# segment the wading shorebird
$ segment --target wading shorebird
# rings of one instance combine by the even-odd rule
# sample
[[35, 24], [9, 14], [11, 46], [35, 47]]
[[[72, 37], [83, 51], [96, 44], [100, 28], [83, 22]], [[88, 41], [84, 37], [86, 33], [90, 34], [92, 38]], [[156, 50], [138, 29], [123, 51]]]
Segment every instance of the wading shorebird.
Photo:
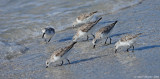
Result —
[[92, 41], [93, 45], [93, 47], [94, 49], [96, 45], [96, 41], [97, 42], [102, 39], [105, 38], [106, 38], [105, 43], [106, 45], [108, 37], [110, 40], [110, 45], [111, 43], [111, 38], [109, 37], [112, 30], [115, 25], [118, 21], [115, 21], [115, 22], [107, 26], [101, 28], [95, 33], [95, 37], [93, 34], [94, 38]]
[[132, 44], [134, 44], [136, 40], [136, 36], [137, 37], [143, 33], [138, 33], [140, 34], [132, 35], [127, 35], [122, 37], [115, 45], [115, 53], [116, 53], [118, 48], [122, 46], [129, 46], [129, 49], [128, 47], [126, 51], [128, 52], [131, 47], [133, 48], [132, 51], [133, 53], [134, 51], [134, 45]]
[[[51, 39], [55, 33], [55, 32], [54, 28], [49, 27], [47, 28], [42, 29], [42, 34], [43, 32], [42, 38], [44, 38], [46, 43], [49, 42], [50, 42]], [[48, 41], [46, 40], [49, 39]]]
[[103, 17], [100, 18], [97, 20], [93, 22], [88, 22], [90, 23], [85, 24], [78, 28], [77, 33], [74, 35], [73, 40], [73, 41], [77, 41], [77, 39], [83, 36], [87, 35], [87, 41], [89, 37], [88, 38], [88, 34], [91, 30], [102, 18]]
[[57, 61], [62, 61], [62, 63], [59, 65], [57, 66], [62, 66], [63, 65], [63, 59], [66, 59], [70, 65], [70, 62], [67, 58], [67, 57], [69, 53], [69, 50], [78, 42], [74, 42], [70, 45], [65, 47], [66, 48], [61, 48], [58, 50], [56, 50], [46, 62], [46, 68], [48, 68], [49, 64], [53, 62], [53, 63]]
[[76, 18], [76, 22], [72, 25], [75, 26], [77, 26], [75, 25], [91, 22], [89, 21], [94, 20], [95, 21], [97, 17], [95, 15], [93, 15], [99, 11], [93, 11], [95, 12], [81, 14], [81, 15]]

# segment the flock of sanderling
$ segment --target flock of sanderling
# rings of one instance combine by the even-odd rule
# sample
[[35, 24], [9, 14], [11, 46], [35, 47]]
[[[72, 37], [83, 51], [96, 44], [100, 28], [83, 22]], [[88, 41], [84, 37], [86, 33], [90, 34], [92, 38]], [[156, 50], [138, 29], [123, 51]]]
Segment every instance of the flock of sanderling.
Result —
[[[77, 43], [77, 39], [83, 36], [87, 36], [87, 41], [89, 37], [88, 36], [90, 33], [91, 29], [93, 29], [93, 27], [103, 18], [101, 17], [95, 17], [97, 16], [93, 15], [99, 11], [94, 11], [94, 12], [83, 14], [81, 15], [76, 18], [76, 24], [75, 22], [73, 26], [76, 26], [78, 24], [82, 24], [78, 29], [76, 33], [73, 37], [73, 41], [70, 45], [65, 47], [66, 48], [61, 48], [53, 52], [53, 53], [50, 58], [46, 61], [46, 68], [48, 68], [49, 64], [53, 62], [60, 61], [62, 62], [59, 66], [63, 65], [63, 60], [66, 59], [70, 65], [70, 61], [67, 58], [67, 57], [69, 53], [66, 53]], [[115, 22], [107, 26], [100, 28], [96, 33], [95, 31], [95, 35], [91, 34], [94, 38], [92, 41], [93, 45], [93, 48], [95, 48], [96, 44], [96, 42], [102, 39], [106, 39], [104, 44], [107, 44], [107, 40], [108, 38], [110, 39], [110, 43], [108, 44], [111, 44], [111, 41], [110, 34], [115, 25], [118, 21], [115, 21]], [[136, 37], [137, 37], [143, 33], [138, 33], [140, 34], [132, 35], [127, 35], [123, 37], [117, 42], [115, 44], [115, 53], [116, 53], [118, 48], [122, 46], [126, 46], [128, 47], [127, 49], [127, 53], [131, 47], [132, 49], [133, 47], [132, 52], [134, 51], [134, 47], [133, 44], [135, 43]], [[42, 38], [44, 38], [46, 43], [50, 41], [53, 36], [54, 36], [55, 32], [54, 28], [50, 28], [52, 27], [48, 28], [44, 28], [42, 31], [43, 33]]]

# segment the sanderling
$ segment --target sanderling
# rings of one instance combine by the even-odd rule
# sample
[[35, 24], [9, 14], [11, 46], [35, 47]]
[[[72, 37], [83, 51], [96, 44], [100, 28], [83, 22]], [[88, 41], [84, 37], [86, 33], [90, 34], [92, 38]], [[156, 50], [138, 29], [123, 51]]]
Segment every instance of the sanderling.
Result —
[[46, 62], [46, 68], [48, 68], [49, 64], [53, 62], [60, 61], [62, 61], [62, 63], [59, 65], [57, 66], [62, 66], [63, 64], [63, 58], [64, 59], [66, 59], [70, 65], [70, 62], [67, 58], [67, 57], [69, 53], [68, 53], [70, 49], [74, 46], [75, 43], [76, 45], [76, 42], [74, 42], [70, 45], [65, 47], [66, 48], [61, 48], [58, 50], [56, 50]]
[[[43, 32], [42, 38], [44, 38], [46, 43], [49, 42], [55, 33], [55, 32], [54, 28], [49, 27], [47, 28], [42, 29], [42, 34]], [[49, 39], [47, 42], [48, 37]]]
[[101, 28], [95, 33], [95, 37], [93, 34], [94, 38], [92, 42], [93, 44], [93, 48], [95, 48], [96, 44], [97, 41], [101, 39], [106, 38], [105, 43], [106, 44], [108, 38], [110, 38], [110, 45], [111, 43], [111, 38], [109, 37], [112, 30], [115, 25], [118, 21], [115, 21], [115, 22], [107, 26]]
[[91, 29], [91, 28], [97, 24], [102, 18], [103, 17], [100, 18], [97, 20], [93, 22], [88, 22], [90, 23], [85, 24], [78, 28], [77, 33], [74, 35], [73, 40], [73, 41], [77, 41], [77, 39], [83, 36], [87, 35], [87, 41], [88, 39], [88, 34], [87, 34]]
[[116, 53], [118, 48], [122, 46], [129, 46], [129, 48], [127, 48], [127, 53], [132, 46], [132, 49], [133, 47], [132, 52], [134, 52], [134, 48], [133, 44], [134, 44], [136, 40], [136, 36], [137, 37], [143, 33], [138, 33], [140, 34], [132, 35], [127, 35], [122, 37], [115, 45], [115, 53]]
[[96, 20], [97, 17], [93, 15], [99, 11], [93, 11], [95, 12], [81, 14], [81, 15], [76, 18], [76, 22], [72, 25], [75, 26], [76, 26], [76, 25], [90, 22], [92, 20]]

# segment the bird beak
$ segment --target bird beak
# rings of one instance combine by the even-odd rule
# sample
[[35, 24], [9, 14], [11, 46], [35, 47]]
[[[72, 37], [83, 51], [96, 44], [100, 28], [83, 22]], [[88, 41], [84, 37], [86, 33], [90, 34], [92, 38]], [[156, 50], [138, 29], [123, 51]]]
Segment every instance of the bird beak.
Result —
[[45, 33], [43, 33], [42, 38], [44, 38]]
[[48, 68], [48, 66], [45, 67]]

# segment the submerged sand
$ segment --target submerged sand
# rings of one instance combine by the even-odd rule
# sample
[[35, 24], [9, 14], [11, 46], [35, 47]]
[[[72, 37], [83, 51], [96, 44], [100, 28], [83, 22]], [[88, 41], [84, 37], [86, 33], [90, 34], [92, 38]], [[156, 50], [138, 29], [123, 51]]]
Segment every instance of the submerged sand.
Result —
[[[54, 67], [54, 65], [61, 62], [54, 63], [49, 66], [49, 68], [45, 68], [45, 63], [46, 59], [50, 57], [51, 53], [61, 47], [65, 47], [72, 42], [72, 38], [76, 31], [76, 29], [68, 29], [63, 31], [57, 32], [53, 38], [50, 43], [46, 44], [42, 41], [41, 36], [36, 37], [33, 39], [28, 39], [17, 43], [21, 46], [19, 47], [23, 46], [26, 48], [19, 52], [21, 53], [16, 55], [15, 58], [11, 56], [6, 57], [6, 61], [0, 63], [0, 79], [136, 79], [140, 78], [145, 79], [149, 78], [154, 79], [159, 79], [160, 73], [160, 16], [160, 0], [144, 0], [141, 4], [133, 6], [129, 8], [124, 9], [108, 15], [102, 15], [103, 19], [95, 26], [102, 27], [111, 23], [116, 20], [119, 20], [115, 27], [111, 35], [112, 40], [112, 44], [107, 46], [103, 45], [104, 40], [98, 43], [97, 47], [94, 49], [92, 49], [92, 44], [91, 42], [93, 38], [90, 36], [90, 41], [82, 41], [86, 39], [85, 37], [79, 40], [79, 41], [73, 48], [70, 52], [71, 53], [68, 58], [72, 64], [68, 64], [66, 60], [64, 66]], [[125, 52], [125, 48], [120, 49], [115, 55], [114, 50], [114, 45], [117, 40], [123, 35], [128, 33], [130, 34], [143, 33], [137, 40], [137, 42], [135, 45], [135, 53], [129, 52]]]

